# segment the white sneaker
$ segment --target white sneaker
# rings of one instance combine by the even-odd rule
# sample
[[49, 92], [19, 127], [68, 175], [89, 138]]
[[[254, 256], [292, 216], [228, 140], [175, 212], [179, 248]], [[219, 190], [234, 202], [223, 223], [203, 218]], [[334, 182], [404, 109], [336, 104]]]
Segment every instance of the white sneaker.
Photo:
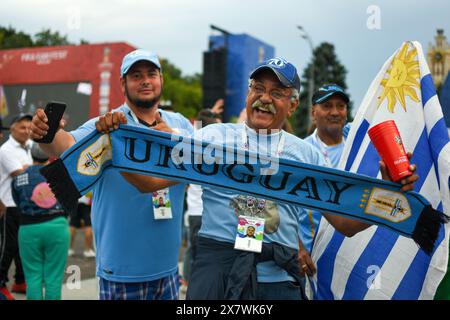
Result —
[[87, 250], [86, 249], [83, 253], [83, 256], [86, 258], [92, 258], [96, 256], [95, 252], [91, 249]]
[[68, 252], [68, 256], [73, 256], [75, 253], [76, 252], [72, 249], [69, 249]]

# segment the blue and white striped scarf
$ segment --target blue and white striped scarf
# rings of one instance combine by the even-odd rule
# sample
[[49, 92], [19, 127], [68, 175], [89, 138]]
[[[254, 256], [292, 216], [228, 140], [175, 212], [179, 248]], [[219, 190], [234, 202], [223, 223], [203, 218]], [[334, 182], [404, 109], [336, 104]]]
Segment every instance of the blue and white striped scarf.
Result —
[[[157, 131], [127, 126], [123, 126], [107, 135], [95, 131], [66, 151], [60, 159], [46, 167], [42, 171], [59, 201], [69, 210], [74, 207], [78, 198], [89, 190], [101, 177], [103, 170], [115, 170], [131, 172], [224, 189], [299, 206], [306, 207], [387, 227], [398, 233], [413, 238], [426, 252], [431, 252], [440, 226], [445, 221], [445, 216], [432, 208], [424, 197], [414, 192], [402, 192], [398, 184], [348, 172], [302, 163], [280, 158], [270, 158], [247, 151], [228, 147], [208, 144], [201, 141]], [[224, 151], [236, 161], [217, 161], [217, 156]], [[268, 172], [268, 167], [273, 161], [277, 161], [278, 171]]]

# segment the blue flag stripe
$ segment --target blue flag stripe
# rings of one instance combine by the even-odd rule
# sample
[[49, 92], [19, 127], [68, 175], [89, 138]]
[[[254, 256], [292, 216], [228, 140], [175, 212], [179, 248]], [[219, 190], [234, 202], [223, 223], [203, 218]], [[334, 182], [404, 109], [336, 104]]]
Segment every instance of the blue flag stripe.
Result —
[[[317, 263], [317, 268], [321, 270], [321, 277], [317, 279], [318, 285], [318, 299], [333, 299], [333, 294], [331, 288], [333, 270], [329, 270], [330, 264], [333, 266], [339, 249], [345, 237], [336, 231], [335, 230], [333, 236]], [[373, 177], [377, 175], [379, 167], [378, 165], [373, 165], [374, 161], [378, 164], [380, 158], [374, 146], [370, 143], [360, 163], [361, 164], [357, 172], [363, 174], [370, 175]], [[358, 134], [363, 131], [358, 129]]]
[[[360, 163], [360, 166], [357, 171], [359, 173], [368, 175], [374, 177], [378, 174], [379, 165], [372, 165], [379, 162], [380, 158], [372, 143], [370, 143]], [[335, 231], [331, 240], [324, 251], [322, 255], [319, 259], [317, 268], [329, 268], [329, 265], [323, 264], [319, 265], [320, 262], [327, 257], [326, 261], [330, 261], [334, 265], [338, 251], [343, 241], [344, 237], [337, 232]], [[332, 276], [332, 270], [322, 271], [327, 269], [321, 269], [323, 278], [320, 279], [318, 274], [318, 292], [319, 299], [332, 299], [333, 295], [331, 290]], [[358, 129], [358, 135], [362, 130]], [[341, 237], [336, 237], [337, 233]]]
[[[393, 296], [393, 299], [418, 299], [421, 293], [426, 274], [428, 270], [430, 262], [432, 257], [425, 254], [423, 250], [419, 250], [411, 264]], [[445, 238], [445, 227], [441, 226], [436, 243], [434, 252]], [[442, 210], [442, 202], [438, 205], [438, 210]]]
[[380, 157], [377, 151], [371, 142], [370, 143], [362, 159], [361, 160], [360, 164], [357, 171], [358, 173], [367, 175], [372, 177], [376, 177], [379, 171], [379, 162], [381, 158]]
[[351, 149], [345, 166], [345, 171], [349, 171], [354, 162], [355, 158], [359, 151], [360, 146], [365, 136], [370, 125], [368, 121], [364, 119], [363, 120], [359, 127], [352, 143]]
[[[348, 278], [344, 294], [342, 299], [347, 300], [352, 299], [359, 300], [363, 299], [369, 289], [367, 283], [367, 279], [371, 275], [367, 273], [368, 267], [373, 265], [381, 268], [396, 242], [398, 238], [397, 234], [385, 228], [378, 227], [376, 231], [368, 243], [363, 252], [355, 264]], [[376, 255], [372, 254], [377, 251]]]
[[410, 163], [421, 163], [417, 168], [416, 174], [421, 178], [415, 184], [415, 190], [421, 190], [424, 183], [428, 174], [431, 169], [434, 162], [431, 156], [431, 151], [427, 135], [427, 131], [425, 127], [415, 147], [413, 152], [413, 156]]
[[439, 154], [442, 150], [445, 145], [449, 142], [447, 131], [447, 129], [444, 118], [440, 118], [442, 119], [438, 120], [431, 130], [429, 136], [430, 144], [433, 158], [435, 162], [436, 171], [437, 169], [438, 171], [438, 164], [437, 162]]
[[335, 230], [331, 239], [326, 248], [317, 262], [317, 269], [322, 271], [319, 273], [317, 273], [317, 290], [316, 294], [315, 299], [324, 300], [333, 300], [334, 296], [331, 287], [334, 270], [334, 264], [336, 257], [336, 255], [342, 243], [345, 238], [346, 237]]
[[422, 289], [426, 274], [428, 270], [431, 258], [425, 254], [422, 250], [418, 250], [417, 254], [409, 266], [409, 267], [393, 296], [392, 295], [392, 300], [417, 300], [419, 297]]
[[422, 78], [421, 81], [421, 94], [423, 107], [427, 103], [429, 99], [433, 97], [436, 93], [435, 87], [432, 79], [431, 74], [428, 74]]

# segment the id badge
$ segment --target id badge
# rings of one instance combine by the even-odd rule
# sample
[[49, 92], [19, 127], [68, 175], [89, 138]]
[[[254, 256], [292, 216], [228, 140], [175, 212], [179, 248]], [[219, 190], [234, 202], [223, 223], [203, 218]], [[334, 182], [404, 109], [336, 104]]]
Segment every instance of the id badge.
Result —
[[262, 247], [264, 230], [264, 225], [265, 221], [263, 218], [243, 216], [239, 216], [235, 244], [234, 248], [238, 250], [248, 251], [253, 252], [259, 253], [262, 251]]
[[152, 193], [152, 200], [154, 212], [154, 216], [155, 220], [168, 219], [172, 219], [172, 215], [171, 206], [169, 195], [169, 189], [165, 188]]

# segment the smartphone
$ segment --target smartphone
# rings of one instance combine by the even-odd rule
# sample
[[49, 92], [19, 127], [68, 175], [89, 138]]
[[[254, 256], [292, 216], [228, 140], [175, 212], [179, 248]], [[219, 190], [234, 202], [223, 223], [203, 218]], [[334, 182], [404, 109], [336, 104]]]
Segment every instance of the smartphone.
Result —
[[66, 108], [66, 104], [61, 102], [50, 101], [46, 106], [44, 111], [48, 119], [47, 123], [49, 127], [46, 135], [42, 138], [38, 140], [35, 140], [35, 142], [42, 143], [47, 143], [47, 144], [52, 142], [57, 131], [59, 127], [60, 122], [62, 118]]

